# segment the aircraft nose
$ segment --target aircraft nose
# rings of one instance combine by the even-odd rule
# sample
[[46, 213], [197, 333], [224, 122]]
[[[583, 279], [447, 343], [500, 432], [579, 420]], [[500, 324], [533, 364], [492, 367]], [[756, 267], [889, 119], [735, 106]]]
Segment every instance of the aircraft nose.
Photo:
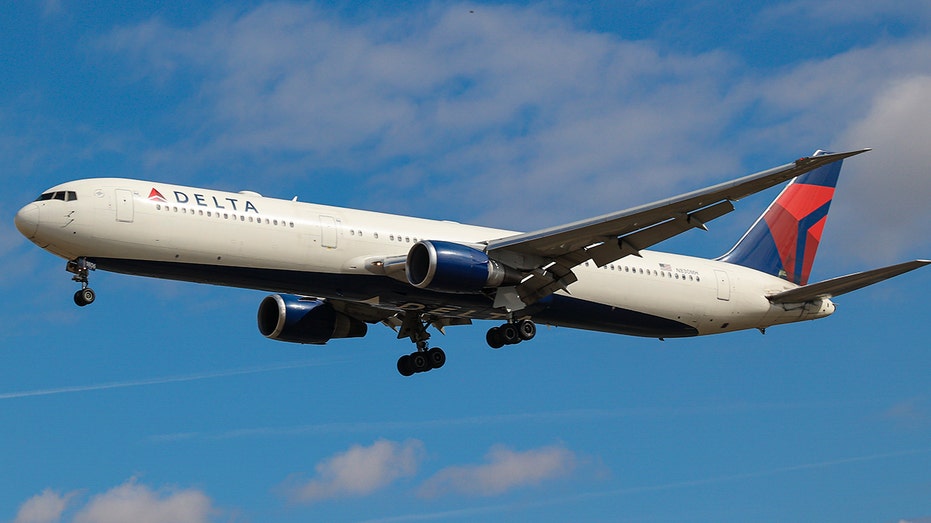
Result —
[[14, 219], [16, 227], [26, 238], [31, 239], [36, 235], [39, 222], [39, 206], [34, 203], [30, 203], [19, 210]]

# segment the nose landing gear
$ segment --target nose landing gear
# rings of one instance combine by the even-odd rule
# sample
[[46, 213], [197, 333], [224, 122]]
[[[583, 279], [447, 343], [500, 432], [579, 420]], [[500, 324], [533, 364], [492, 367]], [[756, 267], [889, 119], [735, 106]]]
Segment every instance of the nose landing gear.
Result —
[[75, 304], [82, 307], [94, 302], [96, 297], [95, 293], [88, 285], [88, 279], [89, 271], [96, 269], [96, 265], [88, 260], [83, 256], [68, 262], [66, 268], [67, 272], [74, 274], [71, 280], [81, 283], [82, 288], [74, 294], [74, 300]]

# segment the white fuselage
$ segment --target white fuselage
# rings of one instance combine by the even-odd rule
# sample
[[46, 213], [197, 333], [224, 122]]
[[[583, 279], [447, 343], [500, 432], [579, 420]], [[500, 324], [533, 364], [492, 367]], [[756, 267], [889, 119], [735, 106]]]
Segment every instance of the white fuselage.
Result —
[[[33, 243], [68, 260], [86, 256], [104, 270], [361, 302], [391, 309], [413, 310], [478, 319], [506, 318], [506, 311], [493, 309], [491, 300], [484, 295], [464, 295], [424, 291], [372, 269], [372, 261], [405, 255], [417, 240], [442, 240], [472, 245], [516, 234], [512, 231], [263, 197], [253, 192], [232, 193], [130, 179], [104, 178], [69, 182], [47, 190], [54, 196], [28, 205], [17, 214], [17, 226]], [[719, 261], [644, 250], [641, 257], [629, 256], [599, 269], [591, 261], [573, 269], [579, 279], [560, 298], [640, 314], [689, 326], [700, 335], [747, 329], [818, 318], [831, 314], [835, 307], [827, 298], [813, 304], [773, 305], [765, 297], [795, 287], [791, 282], [751, 269]], [[662, 331], [641, 331], [628, 325], [613, 326], [602, 317], [587, 321], [584, 312], [561, 317], [560, 309], [539, 309], [534, 318], [543, 323], [596, 330], [663, 337]]]

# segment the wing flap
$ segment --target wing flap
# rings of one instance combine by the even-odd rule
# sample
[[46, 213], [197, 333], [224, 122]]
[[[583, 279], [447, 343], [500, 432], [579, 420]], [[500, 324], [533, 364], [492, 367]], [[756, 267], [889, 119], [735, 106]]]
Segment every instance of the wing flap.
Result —
[[769, 301], [776, 304], [787, 303], [802, 303], [822, 298], [829, 298], [841, 295], [885, 280], [925, 266], [931, 264], [931, 260], [915, 260], [912, 261], [835, 278], [781, 292], [768, 297]]
[[600, 267], [631, 254], [637, 255], [639, 251], [694, 228], [706, 229], [705, 223], [722, 216], [734, 210], [734, 205], [729, 199], [695, 212], [681, 215], [645, 229], [607, 241], [597, 246], [586, 249], [592, 260]]

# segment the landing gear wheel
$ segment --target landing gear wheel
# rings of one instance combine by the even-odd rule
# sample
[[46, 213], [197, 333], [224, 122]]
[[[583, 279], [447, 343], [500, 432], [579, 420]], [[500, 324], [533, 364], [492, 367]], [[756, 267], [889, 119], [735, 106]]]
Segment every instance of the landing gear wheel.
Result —
[[94, 302], [96, 297], [95, 293], [92, 289], [88, 287], [77, 291], [74, 295], [74, 300], [75, 304], [82, 307]]
[[411, 359], [412, 365], [414, 372], [423, 372], [431, 370], [430, 360], [427, 357], [423, 352], [417, 352], [410, 355]]
[[412, 361], [411, 355], [404, 355], [399, 358], [397, 364], [397, 368], [399, 372], [402, 376], [408, 377], [414, 374], [414, 369]]
[[526, 341], [530, 340], [534, 338], [536, 334], [536, 326], [534, 322], [530, 320], [525, 319], [518, 322], [517, 324], [517, 328], [519, 336], [522, 341]]
[[427, 350], [427, 358], [431, 366], [431, 368], [436, 369], [442, 367], [446, 361], [446, 357], [445, 352], [441, 349], [437, 347]]
[[516, 325], [512, 323], [506, 323], [499, 328], [500, 337], [505, 344], [509, 345], [519, 343], [521, 339]]
[[486, 336], [486, 341], [489, 346], [494, 349], [498, 349], [504, 346], [504, 341], [500, 333], [500, 329], [497, 327], [493, 327], [487, 331]]

